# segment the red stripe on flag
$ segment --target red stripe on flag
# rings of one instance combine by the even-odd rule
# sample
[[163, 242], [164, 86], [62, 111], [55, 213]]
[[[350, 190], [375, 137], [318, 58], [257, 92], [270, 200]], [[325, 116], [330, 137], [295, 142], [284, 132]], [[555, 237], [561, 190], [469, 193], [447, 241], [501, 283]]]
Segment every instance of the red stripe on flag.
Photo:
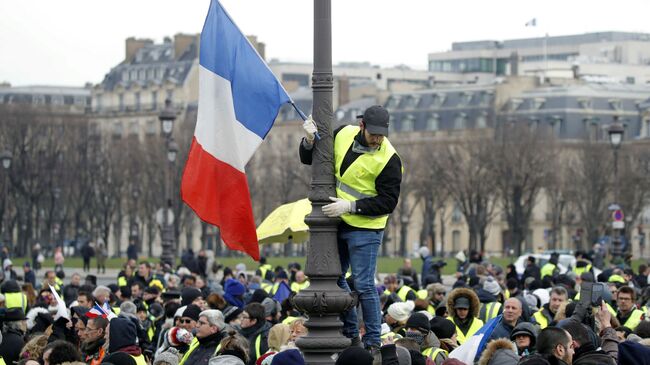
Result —
[[219, 160], [203, 149], [201, 145], [193, 138], [182, 179], [181, 192], [182, 200], [204, 221], [220, 228], [221, 237], [227, 246], [231, 249], [245, 252], [258, 262], [260, 258], [259, 249], [246, 174]]

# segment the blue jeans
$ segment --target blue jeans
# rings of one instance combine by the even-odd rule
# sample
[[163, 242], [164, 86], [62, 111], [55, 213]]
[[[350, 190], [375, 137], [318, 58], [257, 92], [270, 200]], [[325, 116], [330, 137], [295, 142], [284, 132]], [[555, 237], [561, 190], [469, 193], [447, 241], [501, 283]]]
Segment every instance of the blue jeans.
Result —
[[[338, 245], [341, 267], [343, 275], [338, 279], [338, 285], [343, 289], [351, 291], [345, 279], [345, 274], [350, 266], [352, 274], [355, 290], [358, 294], [366, 330], [363, 342], [365, 346], [380, 346], [381, 317], [379, 297], [374, 280], [379, 249], [383, 236], [383, 231], [346, 231], [338, 233]], [[347, 338], [359, 337], [357, 310], [354, 308], [342, 314], [342, 319], [344, 323], [343, 333]]]

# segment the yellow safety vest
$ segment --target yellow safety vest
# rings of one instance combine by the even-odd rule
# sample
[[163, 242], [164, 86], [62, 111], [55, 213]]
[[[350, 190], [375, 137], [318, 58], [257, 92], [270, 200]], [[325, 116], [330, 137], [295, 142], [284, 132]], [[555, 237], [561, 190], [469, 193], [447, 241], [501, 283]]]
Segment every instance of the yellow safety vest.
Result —
[[4, 358], [1, 356], [0, 357], [0, 365], [6, 365]]
[[549, 262], [544, 265], [541, 270], [541, 277], [542, 279], [547, 276], [553, 276], [553, 272], [555, 271], [556, 267], [557, 266]]
[[[365, 153], [359, 156], [347, 169], [341, 176], [341, 167], [346, 154], [360, 130], [359, 126], [346, 126], [338, 132], [334, 141], [335, 173], [337, 181], [336, 191], [338, 197], [350, 201], [377, 196], [375, 184], [375, 179], [382, 171], [396, 151], [386, 137], [380, 147], [375, 153]], [[346, 213], [341, 216], [342, 220], [350, 226], [369, 229], [384, 229], [388, 219], [388, 215], [378, 216], [368, 216]]]
[[426, 299], [428, 296], [428, 291], [425, 289], [421, 289], [416, 292], [417, 298], [422, 299]]
[[540, 309], [540, 310], [534, 313], [533, 316], [540, 328], [543, 329], [547, 327], [549, 322], [545, 315], [542, 312], [543, 309]]
[[[456, 331], [458, 343], [462, 345], [465, 341], [478, 331], [484, 324], [479, 318], [474, 317], [471, 325], [466, 334], [463, 334], [460, 328], [456, 325]], [[454, 317], [448, 317], [446, 318], [456, 324], [454, 318]]]
[[506, 300], [509, 299], [511, 294], [510, 293], [508, 289], [506, 289], [504, 295]]
[[427, 308], [427, 312], [433, 315], [434, 317], [436, 313], [436, 309], [433, 305], [429, 304]]
[[641, 310], [635, 308], [632, 312], [630, 316], [624, 324], [621, 324], [624, 326], [629, 328], [634, 331], [641, 321], [644, 314], [645, 313]]
[[137, 356], [129, 355], [135, 360], [136, 364], [137, 365], [148, 365], [143, 355], [139, 355]]
[[298, 293], [302, 290], [308, 288], [310, 284], [309, 281], [306, 281], [302, 283], [294, 282], [291, 285], [291, 290], [294, 292]]
[[611, 275], [608, 280], [608, 282], [615, 283], [621, 283], [625, 284], [626, 282], [626, 281], [622, 276], [618, 275], [614, 274], [616, 275]]
[[577, 267], [573, 269], [573, 272], [578, 276], [579, 276], [583, 273], [588, 272], [592, 269], [592, 265], [590, 264], [587, 265], [583, 267]]
[[388, 338], [392, 335], [394, 340], [397, 339], [403, 338], [400, 334], [390, 331], [380, 336], [381, 339], [383, 340]]
[[21, 308], [23, 311], [23, 313], [26, 313], [27, 303], [27, 299], [25, 294], [21, 292], [15, 292], [11, 293], [4, 293], [5, 299], [5, 308]]
[[127, 278], [125, 276], [122, 276], [118, 277], [118, 287], [120, 287], [127, 286], [128, 284]]
[[269, 283], [263, 282], [262, 281], [261, 285], [260, 285], [262, 289], [268, 293], [271, 293], [271, 291], [273, 287], [273, 285]]
[[433, 361], [435, 361], [436, 357], [441, 353], [445, 354], [445, 357], [448, 357], [448, 352], [440, 348], [436, 348], [430, 347], [425, 349], [421, 352], [423, 356], [430, 358]]
[[281, 322], [284, 324], [289, 325], [294, 321], [300, 317], [288, 316]]
[[[262, 334], [259, 334], [256, 339], [255, 342], [255, 349], [256, 355], [255, 359], [258, 359], [261, 355], [261, 342]], [[181, 365], [180, 363], [179, 365]]]
[[397, 295], [403, 302], [406, 302], [407, 300], [407, 296], [410, 292], [414, 292], [415, 291], [411, 288], [405, 285], [398, 290]]
[[261, 265], [259, 268], [261, 274], [261, 278], [264, 280], [266, 278], [266, 274], [268, 270], [272, 270], [272, 266], [269, 264], [264, 264], [266, 265]]
[[[180, 362], [179, 361], [179, 365], [183, 365], [184, 363], [193, 351], [198, 347], [200, 343], [196, 337], [194, 337], [191, 342], [187, 352], [184, 354]], [[217, 352], [221, 349], [221, 343], [219, 343], [219, 344], [216, 348], [214, 353], [216, 356]]]
[[483, 304], [485, 316], [481, 316], [481, 320], [485, 323], [490, 320], [498, 316], [499, 310], [501, 307], [501, 303], [499, 302], [491, 302], [489, 303], [485, 303]]

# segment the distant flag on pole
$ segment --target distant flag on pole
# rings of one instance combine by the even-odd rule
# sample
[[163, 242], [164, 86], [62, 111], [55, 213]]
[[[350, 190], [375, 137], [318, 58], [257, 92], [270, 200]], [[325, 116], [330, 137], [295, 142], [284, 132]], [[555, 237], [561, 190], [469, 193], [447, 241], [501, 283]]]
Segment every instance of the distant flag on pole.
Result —
[[536, 19], [537, 18], [534, 18], [532, 19], [525, 24], [526, 27], [536, 27], [537, 24]]
[[243, 251], [256, 260], [260, 258], [250, 196], [245, 170], [245, 166], [271, 128], [281, 106], [291, 101], [290, 97], [248, 40], [242, 33], [217, 0], [212, 0], [201, 35], [199, 70], [199, 95], [197, 124], [182, 178], [181, 195], [184, 202], [193, 209], [202, 220], [220, 228], [222, 239], [230, 249]]

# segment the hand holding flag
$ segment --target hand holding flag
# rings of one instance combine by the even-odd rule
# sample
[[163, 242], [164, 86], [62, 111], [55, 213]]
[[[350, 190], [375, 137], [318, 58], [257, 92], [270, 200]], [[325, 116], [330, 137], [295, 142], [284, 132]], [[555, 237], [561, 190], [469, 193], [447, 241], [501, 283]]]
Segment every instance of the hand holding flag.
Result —
[[55, 289], [52, 285], [48, 284], [52, 293], [55, 298], [57, 302], [57, 311], [54, 317], [55, 320], [62, 317], [67, 319], [70, 320], [70, 315], [65, 304], [65, 302], [59, 295]]

